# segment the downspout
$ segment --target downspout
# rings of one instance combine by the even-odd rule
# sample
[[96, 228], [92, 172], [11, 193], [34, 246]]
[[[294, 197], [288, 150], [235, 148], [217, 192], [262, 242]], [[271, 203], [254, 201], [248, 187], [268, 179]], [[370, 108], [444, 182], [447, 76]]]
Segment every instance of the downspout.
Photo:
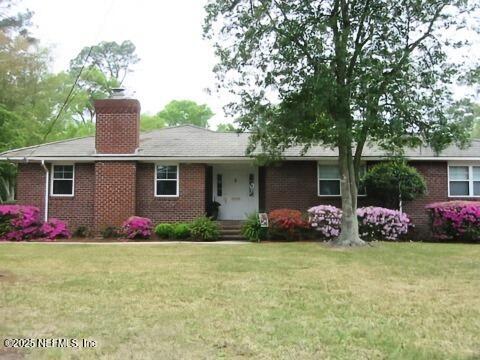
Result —
[[46, 165], [45, 164], [45, 160], [42, 160], [41, 162], [41, 166], [42, 166], [45, 172], [45, 204], [44, 221], [48, 221], [49, 197], [49, 171]]

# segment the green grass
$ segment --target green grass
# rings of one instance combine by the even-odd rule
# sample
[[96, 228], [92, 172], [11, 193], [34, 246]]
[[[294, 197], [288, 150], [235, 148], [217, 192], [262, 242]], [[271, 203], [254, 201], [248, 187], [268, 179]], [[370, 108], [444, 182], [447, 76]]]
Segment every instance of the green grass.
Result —
[[144, 358], [167, 359], [243, 358], [334, 359], [480, 359], [480, 245], [401, 243], [381, 243], [374, 247], [351, 250], [334, 250], [312, 243], [283, 243], [278, 244], [218, 245], [181, 244], [177, 245], [90, 245], [0, 244], [0, 337], [94, 339], [99, 345], [93, 349], [29, 349], [13, 355], [36, 359], [68, 358], [87, 359], [98, 357], [112, 359]]

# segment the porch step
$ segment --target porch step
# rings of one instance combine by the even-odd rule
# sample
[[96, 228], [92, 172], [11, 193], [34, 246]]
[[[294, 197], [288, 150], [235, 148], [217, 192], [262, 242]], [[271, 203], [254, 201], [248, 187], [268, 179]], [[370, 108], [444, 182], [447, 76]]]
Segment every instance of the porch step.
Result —
[[219, 228], [220, 234], [219, 238], [222, 240], [246, 240], [242, 234], [241, 235], [241, 230], [243, 223], [242, 221], [229, 220], [225, 220], [223, 221], [218, 221]]
[[220, 233], [226, 235], [233, 235], [238, 234], [242, 231], [241, 230], [240, 228], [220, 228]]
[[246, 240], [246, 239], [243, 235], [239, 234], [220, 234], [220, 235], [219, 239], [224, 240]]

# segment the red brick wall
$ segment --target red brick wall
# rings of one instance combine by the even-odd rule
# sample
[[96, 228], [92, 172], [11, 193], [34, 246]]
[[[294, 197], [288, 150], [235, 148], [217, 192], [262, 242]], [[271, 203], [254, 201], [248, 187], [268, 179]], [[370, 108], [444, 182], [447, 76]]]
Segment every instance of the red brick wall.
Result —
[[[150, 217], [155, 223], [162, 221], [172, 221], [191, 220], [205, 213], [206, 198], [206, 166], [202, 164], [180, 164], [180, 196], [175, 198], [159, 198], [154, 196], [154, 164], [126, 162], [101, 162], [94, 164], [75, 164], [75, 196], [71, 198], [49, 198], [49, 216], [66, 220], [73, 231], [80, 224], [100, 230], [107, 226], [118, 226], [131, 215]], [[315, 161], [284, 162], [277, 166], [264, 167], [264, 202], [266, 211], [285, 207], [303, 210], [318, 204], [330, 204], [341, 207], [340, 198], [317, 197], [317, 177]], [[429, 222], [424, 207], [431, 202], [448, 201], [447, 162], [411, 162], [421, 172], [427, 181], [427, 195], [416, 200], [404, 203], [404, 208], [418, 227], [424, 226]], [[17, 198], [19, 204], [35, 205], [41, 209], [43, 218], [45, 182], [45, 173], [40, 164], [19, 164], [17, 183]], [[364, 206], [376, 202], [368, 198], [359, 198], [359, 206]]]
[[132, 162], [113, 162], [99, 162], [95, 163], [95, 188], [94, 211], [94, 227], [96, 231], [100, 231], [106, 227], [111, 226], [120, 226], [129, 217], [135, 215], [136, 190], [136, 163]]
[[[59, 218], [67, 222], [71, 231], [75, 231], [78, 226], [86, 226], [90, 229], [93, 229], [95, 185], [95, 181], [94, 164], [90, 164], [76, 163], [75, 168], [74, 197], [61, 197], [49, 196], [49, 218]], [[51, 169], [50, 164], [48, 169]]]
[[139, 146], [140, 119], [140, 105], [138, 100], [130, 99], [107, 99], [105, 100], [99, 100], [95, 101], [96, 118], [96, 132], [95, 143], [97, 153], [110, 154], [129, 154], [134, 153]]
[[[313, 161], [293, 161], [291, 162], [283, 162], [277, 166], [265, 167], [265, 207], [267, 212], [279, 208], [289, 208], [305, 210], [312, 206], [322, 204], [330, 204], [341, 208], [341, 199], [337, 197], [330, 198], [317, 196], [317, 176], [316, 169], [317, 163]], [[430, 203], [438, 201], [448, 201], [448, 191], [447, 162], [435, 161], [437, 162], [411, 162], [410, 164], [418, 169], [427, 182], [427, 194], [420, 198], [404, 204], [404, 211], [409, 214], [416, 225], [425, 226], [429, 221], [424, 207]], [[381, 206], [375, 199], [359, 197], [359, 207], [374, 204]]]
[[[290, 161], [288, 162], [282, 162], [274, 166], [267, 166], [264, 170], [265, 192], [264, 196], [265, 208], [267, 212], [279, 208], [289, 208], [301, 210], [305, 210], [313, 206], [320, 204], [320, 199], [317, 195], [317, 184], [316, 161]], [[338, 206], [340, 202], [336, 199], [329, 198], [324, 202]]]
[[31, 164], [18, 164], [18, 171], [16, 189], [17, 203], [21, 205], [30, 205], [38, 207], [40, 211], [42, 221], [44, 216], [45, 184], [45, 172], [42, 166], [39, 164], [29, 163]]
[[180, 221], [188, 221], [205, 214], [205, 192], [206, 166], [202, 164], [180, 164], [179, 169], [179, 176], [180, 180], [179, 191], [179, 197], [171, 198], [154, 197], [154, 181], [155, 177], [154, 168], [154, 164], [146, 164], [142, 163], [137, 165], [137, 194], [136, 211], [137, 215], [150, 218], [155, 223], [163, 221], [169, 222]]

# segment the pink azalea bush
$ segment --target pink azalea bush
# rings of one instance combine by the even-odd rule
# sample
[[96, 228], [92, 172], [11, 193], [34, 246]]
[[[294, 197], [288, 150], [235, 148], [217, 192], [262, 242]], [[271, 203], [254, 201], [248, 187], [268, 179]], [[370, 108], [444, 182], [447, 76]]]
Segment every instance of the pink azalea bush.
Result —
[[39, 236], [49, 240], [53, 240], [59, 238], [70, 238], [71, 234], [67, 227], [65, 222], [55, 218], [52, 218], [43, 224], [39, 229]]
[[0, 240], [17, 241], [34, 238], [37, 236], [38, 230], [41, 223], [39, 219], [39, 215], [40, 211], [37, 207], [16, 205], [0, 205]]
[[480, 202], [476, 201], [452, 201], [450, 202], [440, 202], [431, 204], [426, 207], [428, 213], [429, 213], [431, 229], [433, 234], [436, 239], [443, 240], [480, 241]]
[[7, 241], [17, 241], [28, 240], [38, 238], [46, 240], [53, 240], [57, 238], [68, 238], [71, 236], [68, 230], [65, 222], [57, 219], [51, 219], [43, 224], [40, 220], [40, 212], [38, 208], [33, 206], [11, 205], [0, 205], [0, 240]]
[[[411, 225], [411, 219], [406, 214], [399, 211], [380, 207], [375, 207], [371, 206], [357, 209], [357, 215], [359, 223], [359, 228], [360, 236], [365, 240], [398, 240], [402, 235], [406, 235]], [[334, 206], [328, 205], [320, 205], [308, 209], [310, 226], [319, 232], [323, 238], [330, 239], [340, 236], [341, 226], [342, 211]]]
[[335, 238], [339, 236], [341, 223], [342, 211], [338, 208], [334, 206], [328, 205], [320, 205], [308, 209], [309, 221], [310, 226], [315, 229], [320, 233], [323, 238], [328, 239]]
[[365, 240], [391, 240], [396, 241], [403, 235], [407, 234], [410, 226], [412, 226], [411, 221], [408, 215], [397, 210], [395, 210], [379, 207], [370, 206], [357, 209], [357, 215], [359, 223], [359, 228], [360, 236]]
[[123, 223], [122, 227], [122, 231], [128, 239], [147, 239], [151, 237], [153, 225], [151, 219], [136, 216], [132, 216]]

